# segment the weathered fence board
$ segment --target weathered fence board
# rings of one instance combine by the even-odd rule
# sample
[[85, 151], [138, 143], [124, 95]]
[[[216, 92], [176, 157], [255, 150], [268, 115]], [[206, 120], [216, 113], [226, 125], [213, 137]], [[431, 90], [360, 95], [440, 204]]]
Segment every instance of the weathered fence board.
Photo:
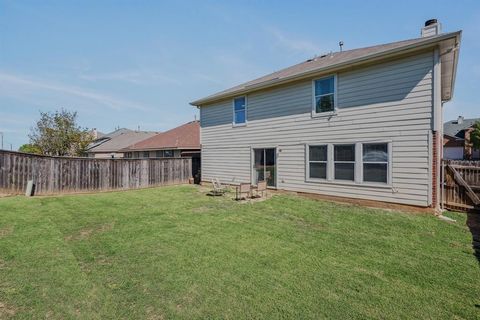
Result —
[[442, 165], [443, 176], [442, 197], [443, 206], [448, 209], [463, 211], [474, 210], [479, 210], [480, 185], [480, 161], [447, 160], [443, 160]]
[[132, 159], [103, 159], [81, 158], [50, 157], [0, 150], [0, 193], [15, 194], [24, 194], [28, 180], [33, 180], [35, 185], [35, 194], [48, 194], [67, 193], [141, 188], [173, 184], [187, 183], [192, 174], [191, 158]]

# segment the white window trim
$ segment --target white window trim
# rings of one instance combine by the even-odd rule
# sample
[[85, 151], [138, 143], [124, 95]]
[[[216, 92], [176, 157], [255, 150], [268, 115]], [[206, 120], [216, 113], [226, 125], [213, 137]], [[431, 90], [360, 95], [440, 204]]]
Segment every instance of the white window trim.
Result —
[[[336, 115], [338, 110], [337, 105], [337, 96], [338, 78], [336, 73], [330, 75], [319, 78], [313, 79], [312, 82], [312, 107], [311, 116], [314, 117], [328, 117]], [[334, 79], [334, 109], [333, 111], [323, 112], [316, 112], [316, 102], [315, 87], [315, 83], [316, 81], [325, 79], [333, 77]]]
[[[248, 102], [247, 95], [242, 95], [244, 96], [238, 96], [233, 98], [232, 101], [232, 126], [235, 127], [242, 127], [247, 125], [248, 121]], [[245, 100], [245, 122], [243, 123], [236, 123], [235, 120], [235, 100], [240, 98], [244, 98]]]
[[[360, 180], [362, 184], [374, 185], [387, 186], [391, 186], [392, 182], [392, 145], [391, 141], [374, 141], [372, 142], [362, 142], [361, 145], [361, 151], [360, 156], [361, 156], [360, 160], [361, 166], [360, 170], [361, 172], [360, 176]], [[387, 164], [387, 181], [386, 183], [380, 182], [364, 181], [363, 168], [363, 144], [387, 144], [387, 154], [388, 156], [386, 164]], [[367, 163], [372, 163], [385, 164], [385, 162], [381, 162], [377, 161], [377, 162], [368, 161]]]
[[[333, 143], [332, 146], [332, 157], [333, 173], [332, 180], [338, 182], [353, 182], [358, 183], [359, 181], [357, 177], [358, 175], [358, 156], [357, 152], [359, 143]], [[352, 161], [336, 161], [335, 162], [334, 151], [335, 146], [341, 146], [343, 145], [353, 145], [354, 147], [354, 160]], [[354, 165], [353, 180], [341, 179], [336, 179], [335, 176], [335, 165], [336, 163], [340, 163], [353, 164]]]
[[[306, 166], [305, 177], [306, 181], [319, 182], [323, 182], [328, 181], [329, 175], [329, 167], [330, 163], [329, 154], [330, 154], [329, 149], [329, 144], [324, 143], [322, 144], [306, 144], [305, 152], [306, 162]], [[326, 163], [326, 178], [320, 178], [310, 177], [310, 161], [309, 154], [310, 154], [309, 150], [311, 146], [326, 146], [327, 148], [327, 160], [325, 161], [315, 161], [313, 162], [320, 163]]]
[[[357, 141], [335, 143], [325, 142], [311, 143], [305, 144], [305, 182], [331, 185], [340, 185], [351, 186], [368, 187], [384, 189], [393, 189], [392, 180], [392, 172], [393, 168], [392, 159], [392, 140], [366, 140], [361, 142]], [[374, 143], [383, 143], [387, 144], [388, 152], [387, 179], [387, 183], [375, 182], [363, 182], [363, 144], [372, 144]], [[348, 180], [339, 180], [334, 179], [334, 167], [335, 163], [334, 158], [334, 145], [350, 145], [355, 143], [355, 164], [354, 181]], [[309, 178], [309, 146], [319, 146], [321, 145], [327, 145], [327, 179], [315, 178]]]

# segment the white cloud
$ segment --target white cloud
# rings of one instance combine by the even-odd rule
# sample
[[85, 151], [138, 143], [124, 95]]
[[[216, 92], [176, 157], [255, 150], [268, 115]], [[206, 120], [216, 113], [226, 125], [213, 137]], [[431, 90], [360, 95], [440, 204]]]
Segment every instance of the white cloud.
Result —
[[274, 39], [277, 45], [281, 46], [285, 48], [290, 51], [303, 54], [310, 55], [321, 54], [324, 50], [316, 44], [309, 40], [303, 39], [288, 35], [276, 28], [272, 27], [266, 27], [265, 29], [267, 33], [271, 35]]
[[160, 83], [167, 84], [181, 85], [181, 82], [174, 78], [156, 73], [141, 71], [137, 71], [133, 70], [131, 71], [124, 71], [108, 73], [90, 74], [81, 74], [79, 77], [84, 80], [93, 81], [119, 81], [126, 82], [139, 85], [151, 85]]
[[[114, 110], [136, 109], [137, 110], [149, 110], [150, 108], [141, 104], [123, 99], [117, 98], [110, 95], [99, 93], [91, 90], [76, 86], [72, 86], [48, 81], [40, 79], [33, 79], [22, 76], [0, 72], [0, 93], [5, 96], [16, 98], [20, 100], [35, 100], [36, 96], [44, 97], [46, 93], [50, 93], [61, 94], [66, 96], [85, 99], [90, 101], [107, 107]], [[57, 99], [53, 95], [50, 99]]]
[[203, 73], [193, 73], [192, 72], [191, 77], [196, 79], [198, 80], [210, 82], [214, 84], [221, 85], [225, 84], [224, 83], [224, 82], [217, 78], [213, 76]]
[[0, 125], [11, 125], [24, 124], [25, 122], [25, 118], [23, 117], [18, 116], [9, 114], [8, 113], [0, 112]]
[[213, 59], [218, 67], [216, 76], [223, 84], [220, 86], [224, 89], [229, 86], [236, 85], [253, 79], [269, 72], [262, 67], [245, 58], [235, 53], [224, 52], [224, 53], [215, 54]]

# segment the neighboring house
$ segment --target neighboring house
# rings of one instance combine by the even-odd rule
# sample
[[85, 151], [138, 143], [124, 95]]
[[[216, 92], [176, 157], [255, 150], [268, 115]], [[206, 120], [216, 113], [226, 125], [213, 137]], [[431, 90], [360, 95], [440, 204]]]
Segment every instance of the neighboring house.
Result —
[[199, 183], [200, 175], [200, 126], [199, 121], [192, 121], [162, 133], [158, 134], [134, 144], [122, 150], [124, 153], [126, 158], [158, 158], [181, 157], [192, 157], [192, 174], [195, 179], [196, 183]]
[[421, 206], [439, 206], [439, 181], [443, 131], [442, 114], [442, 103], [452, 98], [454, 86], [461, 32], [441, 33], [441, 25], [435, 20], [428, 20], [422, 30], [420, 38], [322, 55], [271, 74], [195, 101], [191, 104], [200, 108], [202, 155], [202, 180], [209, 181], [215, 177], [226, 183], [249, 182], [253, 184], [265, 179], [269, 187], [293, 191]]
[[192, 121], [172, 129], [165, 132], [159, 133], [149, 138], [133, 144], [121, 150], [125, 155], [126, 158], [153, 158], [176, 157], [190, 157], [197, 154], [199, 157], [200, 149], [200, 128], [199, 121]]
[[463, 160], [461, 159], [470, 160], [480, 160], [480, 149], [474, 149], [470, 141], [470, 135], [473, 130], [473, 126], [475, 122], [480, 121], [480, 118], [466, 119], [462, 116], [459, 116], [457, 120], [448, 121], [444, 125], [443, 148], [443, 158], [446, 159]]
[[158, 133], [156, 132], [138, 131], [122, 128], [109, 133], [102, 135], [91, 143], [87, 150], [88, 157], [97, 158], [123, 158], [123, 151], [119, 151], [133, 144], [151, 137]]

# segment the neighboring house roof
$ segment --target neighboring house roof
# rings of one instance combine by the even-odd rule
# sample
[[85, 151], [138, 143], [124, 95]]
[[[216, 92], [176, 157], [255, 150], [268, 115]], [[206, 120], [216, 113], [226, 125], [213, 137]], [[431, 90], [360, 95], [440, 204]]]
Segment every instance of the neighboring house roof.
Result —
[[200, 149], [200, 128], [199, 121], [192, 121], [162, 133], [157, 134], [149, 138], [131, 145], [129, 147], [122, 150], [123, 152], [130, 151], [148, 150], [171, 149]]
[[319, 56], [270, 74], [192, 102], [190, 104], [195, 106], [199, 106], [238, 95], [257, 90], [263, 89], [313, 76], [319, 73], [325, 73], [347, 68], [361, 63], [370, 62], [379, 59], [423, 49], [437, 45], [442, 42], [440, 46], [442, 66], [442, 85], [445, 89], [442, 93], [442, 100], [449, 100], [453, 94], [455, 74], [458, 57], [458, 50], [453, 50], [460, 42], [461, 31], [445, 33], [439, 35], [419, 38], [391, 43], [327, 54]]
[[90, 153], [117, 152], [126, 147], [130, 145], [154, 136], [157, 132], [140, 131], [136, 131], [128, 129], [123, 128], [115, 131], [95, 140], [89, 147], [86, 152]]
[[446, 135], [452, 137], [464, 139], [465, 138], [464, 134], [464, 130], [469, 128], [473, 126], [475, 122], [480, 121], [480, 118], [463, 119], [462, 117], [461, 121], [456, 120], [452, 120], [445, 123], [444, 124], [444, 128], [443, 128], [445, 136]]
[[131, 132], [132, 130], [124, 128], [121, 128], [107, 134], [100, 133], [102, 134], [100, 135], [97, 134], [97, 138], [92, 141], [87, 148], [87, 150], [89, 150], [98, 146], [123, 133], [127, 132]]

